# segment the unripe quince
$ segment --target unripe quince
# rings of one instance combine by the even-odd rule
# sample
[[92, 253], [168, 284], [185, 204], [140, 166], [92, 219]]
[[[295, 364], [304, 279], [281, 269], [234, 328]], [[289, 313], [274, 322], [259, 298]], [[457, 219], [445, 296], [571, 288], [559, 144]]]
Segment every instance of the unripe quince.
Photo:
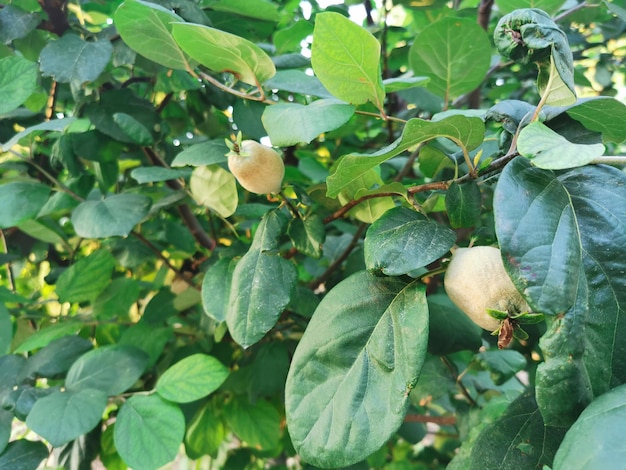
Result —
[[227, 154], [228, 160], [228, 167], [243, 188], [253, 193], [259, 194], [276, 193], [280, 191], [284, 174], [284, 164], [282, 159], [278, 153], [271, 148], [252, 140], [244, 140]]
[[493, 331], [499, 328], [501, 322], [488, 314], [486, 309], [500, 310], [508, 313], [513, 316], [521, 312], [529, 312], [530, 308], [522, 296], [513, 284], [504, 267], [499, 249], [487, 246], [476, 246], [478, 247], [456, 249], [447, 268], [444, 280], [444, 287], [451, 300], [478, 325], [486, 330]]

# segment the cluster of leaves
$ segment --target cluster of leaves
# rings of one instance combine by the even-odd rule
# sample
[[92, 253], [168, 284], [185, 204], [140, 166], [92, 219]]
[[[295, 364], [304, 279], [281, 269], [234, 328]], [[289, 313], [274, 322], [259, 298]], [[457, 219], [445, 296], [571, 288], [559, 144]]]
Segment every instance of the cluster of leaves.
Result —
[[[2, 243], [0, 302], [0, 467], [34, 469], [44, 460], [69, 468], [88, 468], [96, 457], [108, 468], [155, 469], [177, 458], [202, 459], [227, 469], [301, 466], [374, 468], [584, 468], [609, 468], [625, 445], [614, 441], [626, 400], [626, 322], [626, 180], [619, 151], [626, 136], [626, 106], [618, 100], [619, 45], [626, 14], [617, 4], [577, 5], [564, 13], [562, 0], [544, 0], [539, 11], [523, 0], [416, 4], [404, 0], [376, 9], [366, 0], [365, 28], [352, 21], [345, 5], [321, 9], [316, 1], [122, 0], [102, 3], [15, 1], [0, 8], [0, 239]], [[528, 338], [502, 350], [449, 301], [440, 280], [453, 245], [499, 244], [507, 271], [534, 311], [544, 313], [547, 323], [527, 327]], [[226, 141], [238, 133], [283, 148], [286, 171], [281, 195], [256, 196], [241, 189], [226, 167]]]

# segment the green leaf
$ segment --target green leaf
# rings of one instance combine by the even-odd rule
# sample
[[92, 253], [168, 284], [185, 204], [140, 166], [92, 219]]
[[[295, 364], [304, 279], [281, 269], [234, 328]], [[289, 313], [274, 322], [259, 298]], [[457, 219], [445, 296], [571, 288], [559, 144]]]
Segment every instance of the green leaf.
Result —
[[114, 236], [128, 236], [133, 229], [148, 213], [152, 201], [148, 197], [137, 194], [115, 194], [98, 201], [90, 200], [83, 202], [73, 211], [71, 219], [77, 235], [86, 238], [104, 238]]
[[262, 117], [263, 124], [274, 146], [284, 147], [301, 143], [309, 143], [323, 133], [336, 129], [346, 123], [354, 115], [355, 107], [334, 99], [320, 99], [308, 105], [293, 103], [281, 103], [266, 107]]
[[576, 297], [579, 274], [582, 264], [582, 249], [578, 235], [579, 227], [568, 189], [556, 179], [552, 172], [534, 168], [524, 158], [517, 158], [506, 167], [498, 183], [494, 196], [494, 209], [497, 235], [503, 255], [504, 264], [514, 283], [535, 311], [553, 315], [566, 311], [573, 305]]
[[482, 329], [473, 322], [469, 317], [453, 304], [447, 295], [439, 294], [427, 296], [429, 315], [429, 332], [428, 351], [432, 354], [440, 356], [464, 350], [476, 351], [482, 346]]
[[209, 141], [193, 145], [180, 152], [173, 160], [171, 166], [178, 167], [188, 165], [194, 166], [213, 165], [211, 164], [225, 163], [227, 160], [225, 156], [229, 150], [223, 140], [209, 140]]
[[[14, 110], [24, 103], [28, 98], [37, 88], [37, 80], [38, 75], [37, 64], [18, 56], [9, 56], [0, 59], [0, 115], [8, 113]], [[2, 145], [6, 150], [11, 146]], [[2, 26], [0, 22], [0, 31], [2, 30]]]
[[2, 207], [2, 211], [0, 211], [0, 228], [7, 228], [12, 227], [35, 217], [47, 201], [50, 193], [50, 188], [43, 184], [32, 182], [10, 182], [5, 184], [0, 185], [0, 207]]
[[123, 132], [135, 143], [139, 145], [146, 146], [153, 143], [153, 139], [149, 129], [148, 129], [139, 121], [132, 116], [122, 112], [112, 114], [115, 123], [119, 125]]
[[153, 366], [162, 354], [168, 342], [171, 341], [174, 333], [171, 327], [160, 327], [150, 324], [144, 315], [141, 321], [135, 324], [123, 332], [117, 344], [133, 346], [140, 349], [148, 355], [149, 359], [147, 365], [148, 368]]
[[408, 89], [416, 87], [422, 87], [426, 86], [430, 79], [429, 77], [419, 77], [411, 76], [409, 77], [399, 77], [391, 78], [383, 80], [383, 84], [385, 88], [386, 93], [390, 93]]
[[470, 227], [477, 225], [480, 221], [482, 196], [478, 185], [474, 182], [469, 182], [461, 185], [453, 182], [447, 191], [445, 200], [446, 208], [450, 220], [450, 224], [453, 228]]
[[230, 427], [237, 437], [251, 447], [257, 447], [263, 450], [270, 450], [276, 448], [278, 445], [281, 433], [281, 417], [275, 407], [265, 400], [259, 400], [252, 404], [244, 397], [238, 396], [227, 405], [224, 410], [224, 416]]
[[89, 42], [74, 34], [65, 34], [59, 39], [48, 43], [40, 53], [40, 67], [43, 75], [53, 77], [55, 81], [62, 83], [70, 83], [79, 86], [86, 82], [94, 82], [104, 70], [110, 59], [114, 48], [109, 40], [104, 40]]
[[246, 348], [260, 340], [275, 324], [289, 301], [297, 280], [297, 272], [294, 264], [280, 256], [277, 252], [279, 238], [288, 220], [282, 212], [273, 211], [266, 214], [259, 225], [250, 248], [237, 264], [234, 270], [226, 315], [226, 322], [232, 337], [237, 343]]
[[11, 436], [13, 419], [14, 419], [14, 414], [11, 410], [0, 409], [0, 456], [4, 452], [9, 442]]
[[229, 258], [221, 258], [206, 271], [202, 284], [202, 303], [205, 313], [210, 317], [219, 322], [225, 321], [232, 278], [232, 273], [237, 261]]
[[514, 350], [496, 350], [488, 350], [479, 352], [475, 357], [482, 367], [489, 371], [492, 379], [496, 385], [501, 385], [526, 367], [527, 364], [526, 359], [522, 354]]
[[401, 425], [409, 404], [409, 392], [417, 381], [425, 356], [428, 334], [428, 311], [423, 287], [417, 281], [407, 285], [397, 278], [387, 277], [378, 278], [366, 272], [359, 272], [340, 282], [321, 301], [295, 351], [286, 384], [285, 399], [288, 428], [294, 446], [305, 462], [322, 467], [342, 467], [358, 462], [381, 447]]
[[40, 131], [60, 131], [64, 129], [77, 119], [73, 117], [68, 117], [61, 119], [57, 119], [40, 123], [25, 129], [19, 132], [6, 142], [1, 144], [0, 145], [0, 150], [7, 151], [17, 144], [18, 144], [20, 140], [28, 136], [33, 133]]
[[203, 25], [186, 23], [173, 23], [172, 28], [172, 33], [179, 46], [191, 57], [204, 66], [216, 72], [230, 72], [239, 80], [253, 86], [258, 86], [276, 73], [275, 67], [270, 57], [257, 45], [241, 37]]
[[65, 386], [68, 391], [79, 391], [87, 389], [94, 389], [102, 391], [109, 396], [120, 394], [130, 388], [140, 377], [144, 371], [148, 361], [148, 356], [138, 348], [124, 345], [113, 345], [97, 348], [83, 355], [73, 363], [67, 375]]
[[564, 433], [564, 429], [545, 426], [534, 398], [531, 394], [525, 394], [516, 399], [506, 410], [497, 421], [487, 426], [472, 443], [471, 450], [461, 466], [450, 465], [452, 469], [474, 470], [495, 469], [524, 469], [539, 468], [543, 465], [550, 465]]
[[188, 426], [185, 437], [185, 451], [190, 458], [197, 459], [203, 455], [208, 455], [216, 459], [219, 449], [226, 436], [226, 428], [223, 421], [219, 417], [215, 406], [208, 402], [195, 414]]
[[43, 460], [49, 458], [49, 451], [46, 445], [40, 441], [35, 442], [24, 439], [20, 439], [9, 443], [3, 454], [0, 454], [0, 468], [3, 470], [35, 470], [39, 468]]
[[228, 369], [214, 357], [203, 354], [194, 354], [181, 360], [166, 370], [159, 379], [156, 385], [156, 392], [167, 400], [179, 403], [188, 403], [204, 397], [216, 390], [226, 379], [229, 373]]
[[105, 249], [100, 249], [81, 259], [67, 269], [59, 276], [56, 286], [56, 292], [61, 302], [75, 302], [92, 301], [102, 292], [111, 281], [111, 275], [115, 267], [115, 260], [111, 254]]
[[[416, 36], [409, 52], [410, 66], [416, 75], [425, 75], [431, 79], [426, 85], [427, 89], [448, 101], [464, 93], [471, 91], [479, 85], [485, 77], [490, 65], [491, 57], [491, 45], [484, 30], [474, 20], [455, 17], [446, 17], [427, 26]], [[467, 38], [469, 42], [465, 47], [460, 47], [459, 38]]]
[[397, 205], [391, 196], [394, 194], [406, 198], [406, 189], [399, 183], [393, 183], [386, 186], [377, 169], [373, 168], [353, 179], [346, 184], [338, 195], [338, 202], [342, 205], [348, 204], [355, 200], [375, 194], [382, 193], [390, 194], [388, 196], [380, 197], [374, 197], [366, 199], [350, 210], [347, 214], [356, 219], [366, 223], [372, 223], [380, 217], [386, 212]]
[[0, 356], [7, 354], [10, 352], [12, 337], [13, 339], [13, 323], [11, 319], [9, 312], [4, 304], [0, 302]]
[[598, 97], [598, 98], [586, 100], [581, 100], [575, 105], [571, 107], [566, 111], [569, 116], [580, 122], [588, 129], [602, 133], [605, 139], [613, 142], [620, 143], [626, 140], [626, 105], [620, 101], [616, 99], [608, 97]]
[[116, 11], [114, 17], [114, 24], [118, 32], [126, 44], [143, 56], [157, 63], [169, 68], [185, 70], [191, 69], [188, 58], [174, 39], [172, 35], [172, 23], [183, 21], [181, 17], [162, 6], [137, 0], [125, 0]]
[[127, 278], [115, 278], [95, 300], [92, 304], [94, 317], [100, 320], [110, 319], [117, 317], [121, 319], [128, 318], [128, 313], [131, 308], [138, 300], [140, 296], [140, 286], [138, 280]]
[[68, 371], [73, 363], [83, 354], [93, 348], [92, 343], [88, 340], [79, 336], [73, 335], [69, 335], [58, 338], [52, 341], [34, 354], [28, 358], [25, 366], [20, 373], [20, 377], [29, 378], [40, 377], [53, 378]]
[[523, 128], [519, 135], [517, 144], [520, 154], [530, 159], [533, 164], [539, 168], [556, 170], [565, 169], [586, 165], [604, 153], [605, 147], [601, 144], [576, 144], [569, 141], [540, 122], [535, 121]]
[[558, 470], [606, 469], [615, 468], [621, 464], [626, 447], [624, 441], [619, 438], [621, 428], [626, 417], [626, 385], [621, 385], [595, 399], [582, 413], [566, 434], [554, 458], [553, 469]]
[[325, 88], [317, 77], [308, 75], [302, 70], [288, 69], [290, 70], [280, 70], [270, 79], [265, 82], [265, 87], [269, 89], [276, 89], [288, 92], [324, 98], [334, 98], [334, 96]]
[[8, 44], [16, 39], [20, 39], [26, 36], [38, 26], [42, 20], [41, 16], [37, 13], [30, 13], [15, 5], [7, 4], [0, 11], [0, 43], [4, 44]]
[[315, 214], [311, 214], [305, 218], [295, 218], [290, 220], [287, 231], [289, 237], [293, 245], [299, 252], [304, 254], [313, 258], [320, 258], [322, 255], [322, 247], [326, 234], [325, 224], [319, 215]]
[[[62, 244], [67, 246], [67, 242], [65, 238], [65, 234], [60, 226], [54, 221], [47, 218], [36, 220], [30, 219], [23, 222], [18, 225], [19, 230], [38, 240], [53, 244]], [[40, 214], [44, 211], [41, 209]]]
[[456, 241], [456, 234], [451, 230], [425, 217], [416, 211], [403, 207], [397, 207], [388, 211], [371, 225], [368, 229], [364, 243], [365, 263], [368, 270], [374, 272], [380, 272], [389, 276], [397, 276], [409, 273], [425, 266], [446, 254]]
[[548, 13], [538, 9], [522, 8], [505, 15], [500, 19], [494, 32], [494, 41], [498, 51], [505, 57], [523, 63], [536, 62], [539, 67], [538, 87], [542, 96], [558, 89], [557, 97], [553, 99], [548, 98], [545, 104], [563, 105], [575, 103], [576, 97], [574, 79], [574, 70], [572, 53], [566, 35], [552, 19]]
[[100, 423], [108, 398], [104, 391], [95, 389], [83, 389], [78, 391], [57, 391], [36, 401], [26, 420], [28, 427], [45, 439], [54, 447], [58, 447], [88, 432]]
[[164, 181], [173, 180], [180, 178], [186, 178], [190, 176], [190, 171], [186, 169], [174, 169], [158, 167], [139, 167], [132, 170], [130, 174], [137, 182], [141, 184]]
[[546, 105], [558, 106], [574, 104], [576, 101], [576, 95], [571, 86], [573, 82], [573, 64], [571, 65], [572, 70], [565, 68], [568, 72], [562, 76], [555, 65], [555, 59], [553, 54], [547, 64], [539, 63], [539, 72], [537, 82], [540, 95], [545, 98]]
[[626, 223], [626, 200], [623, 196], [626, 177], [619, 169], [601, 165], [586, 166], [557, 174], [531, 167], [526, 160], [519, 158], [507, 165], [500, 178], [495, 196], [496, 226], [505, 264], [515, 283], [524, 291], [531, 306], [543, 313], [561, 314], [548, 320], [548, 330], [541, 339], [540, 344], [545, 360], [538, 368], [536, 382], [537, 401], [547, 425], [570, 426], [583, 407], [595, 397], [605, 393], [613, 384], [626, 382], [626, 362], [616, 339], [626, 335], [626, 326], [619, 320], [626, 309], [626, 292], [620, 287], [626, 284], [626, 253], [623, 242]]
[[190, 181], [190, 189], [193, 196], [199, 204], [203, 205], [225, 218], [231, 216], [237, 208], [238, 202], [238, 196], [235, 178], [230, 172], [215, 163], [214, 165], [196, 167], [193, 171]]
[[53, 341], [65, 336], [75, 334], [82, 328], [82, 322], [72, 320], [70, 321], [66, 321], [43, 328], [30, 336], [17, 347], [14, 351], [15, 354], [19, 354], [32, 351], [39, 348], [45, 347]]
[[342, 15], [334, 12], [324, 12], [316, 15], [311, 54], [311, 62], [315, 74], [326, 88], [336, 97], [349, 103], [357, 105], [370, 101], [382, 112], [385, 93], [381, 76], [380, 61], [381, 47], [376, 38], [363, 28]]
[[168, 402], [157, 395], [134, 395], [123, 404], [119, 411], [115, 425], [114, 432], [115, 447], [126, 464], [136, 470], [152, 470], [163, 466], [175, 458], [183, 439], [185, 431], [185, 418], [180, 408], [175, 404]]
[[349, 154], [343, 157], [337, 165], [333, 174], [327, 179], [328, 189], [327, 197], [336, 197], [342, 189], [371, 169], [393, 157], [421, 143], [440, 137], [446, 137], [467, 150], [471, 150], [477, 147], [483, 142], [484, 134], [484, 124], [481, 118], [470, 118], [460, 115], [453, 115], [438, 121], [430, 121], [414, 118], [407, 122], [400, 138], [389, 145], [372, 154]]

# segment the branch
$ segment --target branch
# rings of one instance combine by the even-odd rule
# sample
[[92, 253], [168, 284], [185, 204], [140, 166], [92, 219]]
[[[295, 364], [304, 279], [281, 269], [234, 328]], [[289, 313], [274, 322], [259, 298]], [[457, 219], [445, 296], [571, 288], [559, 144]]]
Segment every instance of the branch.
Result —
[[619, 165], [626, 165], [626, 156], [602, 156], [598, 157], [591, 161], [591, 164], [596, 164]]
[[[217, 243], [207, 234], [202, 226], [187, 204], [179, 204], [178, 210], [185, 224], [200, 245], [210, 250], [214, 249]], [[153, 164], [153, 165], [166, 168], [170, 167], [149, 147], [143, 147], [142, 149], [144, 153]], [[178, 180], [172, 179], [165, 182], [172, 189], [179, 191], [184, 189]]]
[[416, 414], [409, 414], [404, 417], [404, 422], [413, 422], [428, 423], [432, 423], [444, 426], [449, 425], [455, 425], [457, 421], [455, 416], [435, 416]]
[[332, 262], [325, 272], [316, 279], [310, 282], [308, 286], [310, 289], [314, 291], [329, 278], [336, 269], [338, 269], [347, 258], [356, 245], [367, 225], [368, 224], [362, 223], [358, 228], [346, 250], [337, 258]]

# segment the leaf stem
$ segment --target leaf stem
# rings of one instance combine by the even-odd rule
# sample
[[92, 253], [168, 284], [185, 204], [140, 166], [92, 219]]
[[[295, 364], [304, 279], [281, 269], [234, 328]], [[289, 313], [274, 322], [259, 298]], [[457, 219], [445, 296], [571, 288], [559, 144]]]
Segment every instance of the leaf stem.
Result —
[[601, 156], [594, 159], [589, 163], [593, 164], [597, 164], [618, 165], [626, 165], [626, 156]]

